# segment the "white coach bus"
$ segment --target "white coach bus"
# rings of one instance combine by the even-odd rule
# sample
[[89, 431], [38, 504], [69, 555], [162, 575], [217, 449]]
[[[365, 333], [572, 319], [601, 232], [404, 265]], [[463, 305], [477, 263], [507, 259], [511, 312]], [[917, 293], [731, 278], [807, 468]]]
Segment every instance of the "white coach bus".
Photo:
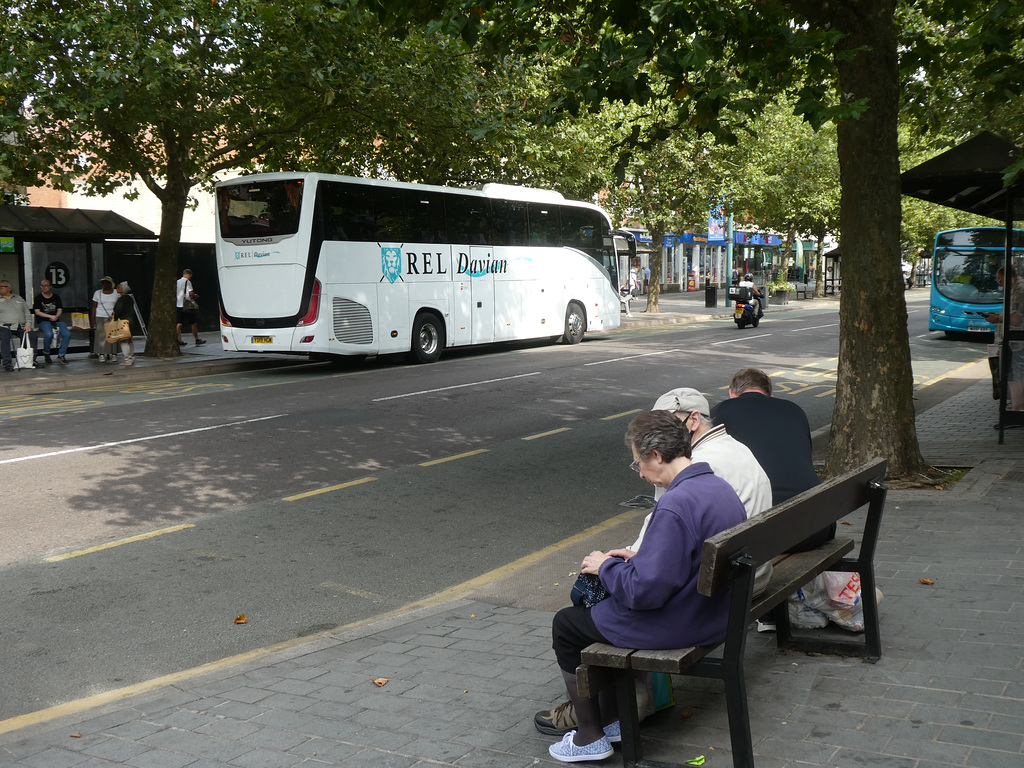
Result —
[[491, 184], [472, 190], [307, 173], [271, 173], [238, 178], [217, 184], [217, 255], [223, 348], [230, 351], [305, 353], [317, 358], [409, 352], [417, 362], [435, 362], [446, 347], [548, 337], [578, 344], [586, 332], [617, 328], [620, 320], [620, 265], [607, 213], [595, 205], [567, 200], [557, 192]]

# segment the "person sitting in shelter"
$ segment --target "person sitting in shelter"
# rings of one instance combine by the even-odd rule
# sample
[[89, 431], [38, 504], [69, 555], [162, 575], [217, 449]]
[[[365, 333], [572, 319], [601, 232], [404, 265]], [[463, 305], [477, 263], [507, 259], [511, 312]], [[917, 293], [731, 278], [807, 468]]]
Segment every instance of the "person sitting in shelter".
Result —
[[35, 296], [32, 309], [37, 319], [38, 326], [43, 335], [43, 353], [46, 364], [52, 363], [51, 352], [55, 327], [59, 338], [58, 359], [61, 364], [67, 365], [66, 355], [70, 339], [70, 334], [67, 326], [62, 319], [63, 305], [60, 296], [53, 291], [51, 280], [43, 279], [40, 283], [41, 292]]

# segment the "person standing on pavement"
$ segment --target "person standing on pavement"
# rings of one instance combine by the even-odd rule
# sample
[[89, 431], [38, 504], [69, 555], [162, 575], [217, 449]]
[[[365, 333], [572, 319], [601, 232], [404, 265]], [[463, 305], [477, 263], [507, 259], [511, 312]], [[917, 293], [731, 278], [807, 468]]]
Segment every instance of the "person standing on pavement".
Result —
[[90, 326], [94, 334], [93, 347], [93, 352], [98, 355], [99, 362], [116, 361], [116, 355], [113, 345], [106, 341], [105, 325], [112, 317], [113, 309], [118, 297], [114, 287], [116, 282], [109, 276], [104, 276], [101, 280], [101, 288], [95, 292], [92, 298], [90, 309]]
[[182, 338], [182, 327], [186, 325], [190, 326], [196, 345], [206, 344], [206, 340], [199, 338], [198, 325], [198, 313], [185, 308], [186, 299], [196, 300], [199, 296], [194, 290], [191, 280], [193, 272], [186, 268], [183, 272], [182, 276], [177, 282], [176, 289], [177, 335], [178, 345], [183, 346], [188, 344]]
[[[1012, 402], [1007, 410], [1024, 411], [1024, 341], [1010, 341], [1011, 361], [1009, 376], [1007, 382], [1007, 392]], [[1021, 285], [1012, 265], [1009, 272], [1010, 278], [1010, 330], [1024, 330], [1024, 286]], [[986, 314], [987, 321], [995, 325], [995, 344], [1001, 348], [1003, 339], [1003, 317], [1002, 312]], [[1005, 283], [1004, 266], [997, 269], [996, 278], [999, 285], [1002, 289]], [[998, 429], [1000, 425], [998, 423], [994, 426]]]
[[27, 333], [31, 347], [34, 351], [36, 347], [35, 335], [31, 330], [31, 313], [27, 302], [20, 296], [14, 293], [10, 282], [6, 280], [0, 280], [0, 360], [5, 371], [13, 371], [13, 340], [16, 336], [19, 342], [23, 339], [23, 335]]
[[[812, 458], [812, 444], [809, 423], [801, 407], [793, 402], [773, 397], [771, 378], [760, 369], [746, 368], [736, 373], [730, 382], [729, 399], [718, 403], [711, 411], [715, 423], [724, 425], [730, 435], [749, 448], [769, 478], [772, 489], [772, 504], [776, 505], [820, 483]], [[807, 539], [790, 550], [796, 552], [815, 548], [834, 537], [837, 526], [833, 524]]]
[[[118, 298], [113, 308], [112, 320], [131, 320], [135, 305], [134, 300], [131, 295], [131, 289], [126, 280], [117, 285]], [[123, 359], [122, 366], [133, 366], [135, 353], [133, 339], [129, 338], [120, 342], [120, 346]]]
[[651, 272], [650, 266], [649, 265], [644, 268], [643, 273], [643, 294], [647, 295], [649, 291]]
[[63, 307], [60, 296], [52, 291], [52, 282], [44, 278], [40, 283], [40, 293], [35, 296], [32, 309], [36, 317], [39, 329], [43, 335], [43, 351], [46, 364], [51, 364], [51, 349], [55, 326], [59, 336], [58, 359], [61, 364], [67, 365], [66, 355], [70, 339], [70, 334], [67, 326], [62, 319]]

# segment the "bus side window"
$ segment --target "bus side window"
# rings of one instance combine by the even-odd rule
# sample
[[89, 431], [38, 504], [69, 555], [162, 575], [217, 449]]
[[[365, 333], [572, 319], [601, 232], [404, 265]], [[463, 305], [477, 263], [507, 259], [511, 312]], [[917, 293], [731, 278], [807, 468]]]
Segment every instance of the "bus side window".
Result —
[[527, 204], [519, 201], [492, 199], [491, 204], [492, 221], [497, 230], [497, 242], [490, 244], [510, 246], [529, 244], [527, 216]]
[[545, 203], [528, 203], [528, 210], [530, 244], [541, 246], [562, 246], [559, 218], [559, 206]]
[[403, 190], [383, 187], [372, 187], [372, 194], [376, 223], [376, 230], [374, 239], [379, 242], [397, 242], [402, 243], [413, 240], [408, 229], [405, 213]]
[[600, 262], [604, 261], [602, 254], [603, 247], [602, 218], [596, 211], [568, 206], [560, 206], [562, 245], [576, 248], [591, 256]]
[[448, 229], [448, 239], [451, 243], [475, 245], [497, 245], [487, 231], [487, 199], [465, 195], [446, 195], [445, 200], [445, 207]]
[[365, 187], [344, 183], [324, 181], [320, 183], [320, 202], [324, 223], [325, 238], [329, 240], [349, 241], [369, 241], [375, 239], [375, 230], [369, 190]]
[[445, 223], [445, 209], [443, 196], [435, 192], [420, 192], [413, 190], [405, 190], [405, 208], [408, 224], [409, 240], [414, 242], [431, 243], [440, 243], [449, 242]]

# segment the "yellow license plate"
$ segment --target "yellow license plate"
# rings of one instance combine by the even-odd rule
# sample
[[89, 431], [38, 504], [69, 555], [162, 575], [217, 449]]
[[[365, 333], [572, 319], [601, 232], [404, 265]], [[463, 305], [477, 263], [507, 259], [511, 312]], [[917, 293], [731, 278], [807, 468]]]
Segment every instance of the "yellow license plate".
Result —
[[269, 344], [273, 343], [273, 336], [252, 336], [252, 343], [257, 344]]

